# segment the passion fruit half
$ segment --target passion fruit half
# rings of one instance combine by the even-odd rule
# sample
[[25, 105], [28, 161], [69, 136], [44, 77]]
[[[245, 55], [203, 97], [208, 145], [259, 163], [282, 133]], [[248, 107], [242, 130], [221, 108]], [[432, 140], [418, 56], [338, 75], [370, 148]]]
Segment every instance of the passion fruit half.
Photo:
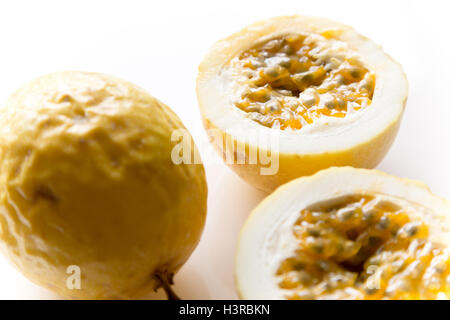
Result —
[[241, 232], [237, 251], [235, 275], [238, 294], [244, 299], [448, 299], [450, 294], [450, 203], [432, 194], [427, 187], [418, 182], [394, 177], [378, 171], [345, 167], [324, 170], [310, 177], [299, 178], [279, 188], [262, 202], [252, 213]]
[[[215, 145], [231, 167], [245, 180], [259, 189], [270, 191], [289, 180], [314, 173], [329, 166], [350, 166], [366, 168], [373, 168], [380, 162], [394, 141], [406, 103], [408, 88], [407, 81], [400, 65], [390, 57], [377, 45], [348, 26], [325, 19], [300, 16], [274, 18], [256, 23], [229, 37], [216, 43], [200, 65], [197, 81], [197, 95], [205, 126]], [[268, 154], [278, 162], [274, 171], [263, 170], [269, 165], [261, 155]], [[267, 145], [267, 137], [273, 137], [277, 144]], [[260, 139], [251, 136], [256, 133]]]

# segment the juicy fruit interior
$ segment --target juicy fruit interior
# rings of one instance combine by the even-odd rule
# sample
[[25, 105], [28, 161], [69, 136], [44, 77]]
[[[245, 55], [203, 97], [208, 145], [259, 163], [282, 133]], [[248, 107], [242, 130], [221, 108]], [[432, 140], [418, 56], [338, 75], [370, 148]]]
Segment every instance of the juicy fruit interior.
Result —
[[321, 298], [340, 299], [435, 299], [450, 289], [450, 261], [445, 247], [428, 239], [428, 226], [423, 222], [411, 219], [405, 209], [392, 202], [379, 199], [372, 195], [351, 195], [302, 210], [293, 228], [294, 235], [298, 242], [295, 254], [282, 262], [277, 270], [278, 284], [280, 288], [288, 290], [286, 295], [287, 299], [317, 299]]
[[281, 36], [262, 43], [242, 53], [231, 62], [232, 68], [245, 77], [240, 84], [244, 89], [239, 99], [234, 105], [247, 113], [250, 118], [267, 127], [283, 129], [289, 128], [295, 130], [314, 123], [315, 119], [324, 116], [342, 118], [371, 104], [375, 83], [375, 75], [361, 61], [357, 55], [353, 52], [341, 41], [333, 39], [333, 34], [301, 34]]

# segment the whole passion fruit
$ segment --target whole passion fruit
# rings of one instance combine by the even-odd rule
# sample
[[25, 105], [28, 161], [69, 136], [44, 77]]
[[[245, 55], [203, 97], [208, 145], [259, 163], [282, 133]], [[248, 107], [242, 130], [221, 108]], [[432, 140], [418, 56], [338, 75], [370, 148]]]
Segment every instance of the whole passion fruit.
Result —
[[[170, 137], [174, 130], [186, 130], [180, 120], [168, 107], [133, 84], [107, 75], [78, 72], [62, 72], [44, 76], [33, 81], [13, 94], [0, 110], [0, 247], [16, 268], [34, 282], [69, 298], [102, 299], [124, 299], [136, 297], [162, 286], [167, 289], [175, 272], [184, 264], [198, 243], [205, 223], [207, 190], [203, 164], [175, 164], [170, 157], [174, 144]], [[70, 279], [78, 271], [80, 280]]]

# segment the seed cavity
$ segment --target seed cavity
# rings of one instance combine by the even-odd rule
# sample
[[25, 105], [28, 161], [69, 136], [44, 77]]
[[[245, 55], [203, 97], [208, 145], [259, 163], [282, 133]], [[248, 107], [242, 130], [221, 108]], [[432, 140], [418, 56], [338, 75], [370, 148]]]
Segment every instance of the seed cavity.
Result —
[[[315, 120], [321, 117], [331, 117], [342, 118], [370, 105], [372, 100], [375, 86], [375, 76], [345, 44], [338, 39], [317, 34], [296, 34], [281, 36], [259, 44], [241, 54], [231, 61], [231, 67], [237, 75], [244, 75], [245, 80], [240, 84], [244, 89], [242, 96], [234, 103], [237, 107], [248, 114], [250, 118], [264, 126], [282, 129], [299, 130], [305, 126], [313, 124]], [[277, 108], [265, 108], [266, 104], [277, 105]]]
[[287, 290], [286, 298], [293, 299], [436, 299], [440, 293], [450, 291], [450, 261], [447, 250], [441, 245], [428, 240], [428, 227], [424, 222], [412, 219], [410, 214], [399, 205], [374, 195], [360, 194], [335, 198], [309, 206], [300, 212], [298, 219], [293, 227], [293, 232], [298, 245], [295, 254], [281, 262], [276, 272], [279, 288]]

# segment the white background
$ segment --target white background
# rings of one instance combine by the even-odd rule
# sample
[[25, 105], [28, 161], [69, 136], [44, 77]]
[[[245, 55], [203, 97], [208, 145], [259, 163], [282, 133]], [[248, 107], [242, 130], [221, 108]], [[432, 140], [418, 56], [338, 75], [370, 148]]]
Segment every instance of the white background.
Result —
[[[312, 0], [204, 1], [42, 1], [0, 1], [0, 101], [4, 100], [19, 86], [37, 76], [54, 71], [73, 70], [93, 71], [111, 74], [136, 83], [167, 104], [176, 112], [191, 131], [204, 152], [207, 145], [202, 128], [195, 95], [195, 81], [198, 65], [210, 46], [217, 40], [239, 30], [251, 22], [277, 15], [301, 14], [327, 17], [352, 25], [359, 31], [383, 46], [385, 50], [403, 65], [410, 82], [410, 93], [406, 111], [397, 140], [379, 168], [394, 175], [422, 180], [437, 194], [450, 199], [450, 43], [449, 39], [450, 23], [448, 1], [379, 1]], [[209, 186], [209, 207], [207, 224], [201, 243], [191, 258], [175, 278], [175, 289], [183, 299], [236, 299], [233, 282], [233, 259], [238, 232], [244, 220], [264, 195], [243, 182], [222, 164], [206, 163]], [[35, 286], [8, 265], [4, 258], [0, 256], [0, 299], [45, 299], [58, 297], [46, 290]]]

